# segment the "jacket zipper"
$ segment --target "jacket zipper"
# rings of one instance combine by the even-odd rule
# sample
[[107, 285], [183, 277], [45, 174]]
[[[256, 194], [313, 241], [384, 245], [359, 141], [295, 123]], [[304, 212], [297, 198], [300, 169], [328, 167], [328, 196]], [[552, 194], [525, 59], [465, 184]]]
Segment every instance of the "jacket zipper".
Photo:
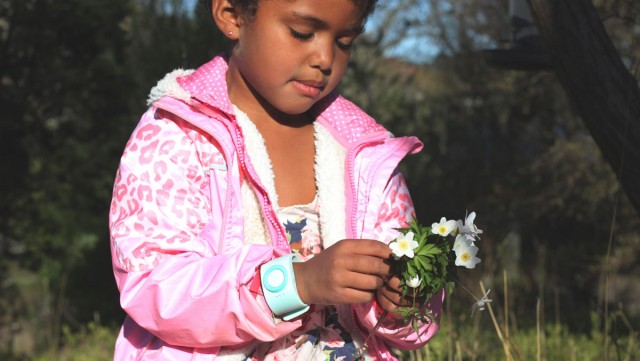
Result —
[[256, 180], [249, 170], [246, 163], [244, 148], [240, 146], [243, 137], [237, 124], [231, 123], [229, 126], [233, 127], [232, 135], [234, 140], [235, 146], [238, 151], [238, 158], [243, 170], [246, 170], [255, 188], [259, 190], [261, 195], [260, 200], [264, 216], [271, 225], [270, 230], [273, 240], [273, 232], [275, 232], [275, 246], [289, 252], [290, 250], [288, 243], [284, 241], [283, 232], [279, 223], [274, 217], [272, 204], [266, 191]]
[[[232, 185], [232, 173], [233, 171], [232, 158], [229, 158], [225, 150], [223, 150], [224, 155], [227, 163], [227, 188], [226, 190], [224, 206], [222, 214], [222, 226], [220, 230], [220, 234], [218, 242], [220, 242], [221, 248], [225, 238], [226, 234], [227, 225], [228, 217], [228, 211], [230, 208]], [[219, 252], [223, 250], [219, 250]]]
[[[272, 245], [273, 245], [290, 253], [289, 243], [285, 241], [284, 232], [281, 226], [273, 215], [273, 208], [267, 192], [263, 187], [256, 179], [255, 175], [249, 171], [246, 161], [246, 156], [244, 151], [244, 147], [241, 146], [243, 137], [237, 124], [229, 119], [222, 119], [218, 118], [229, 132], [233, 140], [236, 151], [238, 156], [239, 164], [245, 172], [253, 185], [259, 192], [259, 197], [263, 214], [267, 223], [272, 227], [267, 227], [272, 239]], [[212, 106], [195, 98], [199, 103], [200, 106], [196, 107], [200, 111], [205, 114], [212, 116], [207, 110], [211, 109], [219, 114], [222, 113], [228, 116], [225, 112], [216, 108], [212, 109]]]
[[[227, 113], [206, 103], [196, 98], [193, 98], [198, 104], [190, 104], [195, 109], [208, 116], [220, 120], [232, 137], [239, 161], [239, 165], [244, 170], [253, 185], [259, 192], [262, 211], [268, 223], [271, 227], [267, 227], [272, 239], [272, 245], [284, 250], [290, 252], [289, 243], [285, 241], [284, 232], [279, 224], [273, 216], [271, 202], [265, 189], [256, 181], [255, 177], [248, 169], [245, 159], [244, 148], [239, 146], [243, 138], [237, 125], [229, 119], [224, 119], [229, 117]], [[227, 179], [228, 179], [225, 206], [225, 210], [229, 209], [231, 194], [232, 174], [228, 170]], [[177, 115], [182, 112], [175, 110], [171, 105], [163, 104], [161, 102], [156, 102], [156, 106]], [[227, 212], [224, 212], [222, 223], [221, 236], [225, 235], [226, 224], [228, 220]], [[228, 168], [231, 163], [232, 158], [223, 146], [221, 146]], [[188, 122], [188, 117], [180, 117]], [[206, 132], [216, 138], [214, 133]], [[199, 125], [191, 123], [200, 129]]]

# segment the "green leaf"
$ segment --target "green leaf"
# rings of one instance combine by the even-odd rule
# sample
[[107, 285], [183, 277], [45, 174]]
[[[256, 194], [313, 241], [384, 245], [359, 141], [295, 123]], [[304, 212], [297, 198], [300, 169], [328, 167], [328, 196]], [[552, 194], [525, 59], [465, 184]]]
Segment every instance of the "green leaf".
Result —
[[418, 255], [426, 255], [430, 254], [430, 251], [436, 246], [433, 244], [428, 244], [418, 249], [417, 252]]
[[407, 262], [407, 269], [410, 276], [410, 277], [414, 277], [417, 275], [417, 271], [414, 265], [413, 266], [413, 262]]
[[426, 256], [416, 256], [415, 259], [417, 261], [416, 263], [425, 271], [432, 271], [433, 269], [433, 267], [429, 262]]

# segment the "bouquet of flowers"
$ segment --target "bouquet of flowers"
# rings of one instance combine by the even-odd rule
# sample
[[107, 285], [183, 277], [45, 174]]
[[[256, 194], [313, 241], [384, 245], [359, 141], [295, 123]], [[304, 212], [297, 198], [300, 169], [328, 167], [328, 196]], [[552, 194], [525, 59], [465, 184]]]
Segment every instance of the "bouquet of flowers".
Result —
[[[429, 227], [420, 225], [414, 217], [405, 228], [398, 229], [400, 235], [388, 245], [392, 251], [392, 273], [402, 281], [402, 297], [413, 297], [412, 307], [403, 307], [397, 309], [403, 320], [411, 324], [417, 333], [420, 324], [434, 319], [429, 310], [423, 310], [420, 304], [416, 303], [416, 298], [428, 300], [437, 292], [444, 288], [451, 294], [455, 284], [456, 266], [472, 269], [481, 261], [477, 256], [478, 248], [475, 244], [482, 232], [474, 223], [476, 212], [471, 212], [462, 220], [448, 220], [444, 217]], [[356, 359], [361, 359], [367, 347], [367, 341], [380, 325], [387, 313], [386, 310], [377, 324], [356, 354]], [[485, 297], [475, 303], [482, 309], [486, 303], [491, 302]]]

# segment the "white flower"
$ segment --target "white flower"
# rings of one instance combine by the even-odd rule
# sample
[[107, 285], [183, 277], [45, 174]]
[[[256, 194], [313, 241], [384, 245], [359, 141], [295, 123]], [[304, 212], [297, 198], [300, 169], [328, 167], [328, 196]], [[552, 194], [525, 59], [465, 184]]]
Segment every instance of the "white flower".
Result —
[[454, 234], [457, 235], [461, 233], [464, 227], [464, 222], [461, 220], [456, 220], [456, 226], [455, 224]]
[[473, 313], [474, 314], [476, 309], [483, 311], [488, 303], [489, 303], [493, 301], [487, 297], [490, 291], [490, 289], [488, 289], [484, 296], [480, 299], [477, 300], [472, 306], [472, 312], [471, 316], [473, 317]]
[[456, 254], [455, 266], [463, 266], [469, 269], [475, 268], [476, 264], [481, 261], [476, 255], [478, 251], [478, 247], [474, 245], [464, 244], [460, 244], [458, 248], [454, 250]]
[[455, 220], [451, 220], [447, 221], [445, 217], [442, 217], [439, 223], [433, 223], [432, 226], [432, 232], [435, 234], [439, 234], [440, 236], [445, 237], [449, 235], [454, 229], [456, 225], [456, 221]]
[[413, 277], [408, 280], [406, 280], [406, 284], [410, 287], [413, 288], [417, 288], [421, 283], [421, 279], [418, 277], [420, 276], [417, 276]]
[[395, 259], [399, 259], [403, 256], [407, 256], [409, 258], [414, 258], [414, 251], [420, 244], [412, 238], [414, 238], [414, 233], [410, 231], [405, 234], [400, 234], [394, 241], [389, 244], [389, 246]]
[[454, 251], [461, 247], [468, 247], [473, 245], [473, 241], [469, 239], [464, 235], [459, 233], [456, 237], [452, 248]]
[[479, 239], [478, 235], [484, 233], [473, 223], [476, 217], [476, 213], [472, 212], [468, 214], [463, 225], [461, 227], [459, 226], [458, 232], [467, 235], [467, 238], [474, 239]]

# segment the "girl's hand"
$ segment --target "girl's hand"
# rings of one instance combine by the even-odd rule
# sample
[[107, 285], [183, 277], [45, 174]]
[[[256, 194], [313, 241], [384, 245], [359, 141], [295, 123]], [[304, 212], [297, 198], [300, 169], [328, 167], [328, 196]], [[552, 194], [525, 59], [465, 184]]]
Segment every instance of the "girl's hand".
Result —
[[390, 271], [390, 267], [386, 260], [391, 256], [391, 251], [388, 246], [381, 242], [373, 240], [357, 239], [349, 239], [340, 241], [324, 250], [306, 262], [293, 263], [297, 289], [301, 300], [308, 304], [357, 304], [372, 301], [376, 291], [382, 286]]
[[[390, 312], [395, 318], [402, 318], [401, 314], [393, 312], [400, 307], [414, 307], [414, 297], [411, 289], [404, 298], [401, 297], [402, 287], [401, 280], [396, 276], [394, 276], [385, 281], [384, 285], [377, 291], [376, 295], [378, 303], [386, 310]], [[423, 305], [427, 300], [423, 297], [415, 297], [415, 305]]]

